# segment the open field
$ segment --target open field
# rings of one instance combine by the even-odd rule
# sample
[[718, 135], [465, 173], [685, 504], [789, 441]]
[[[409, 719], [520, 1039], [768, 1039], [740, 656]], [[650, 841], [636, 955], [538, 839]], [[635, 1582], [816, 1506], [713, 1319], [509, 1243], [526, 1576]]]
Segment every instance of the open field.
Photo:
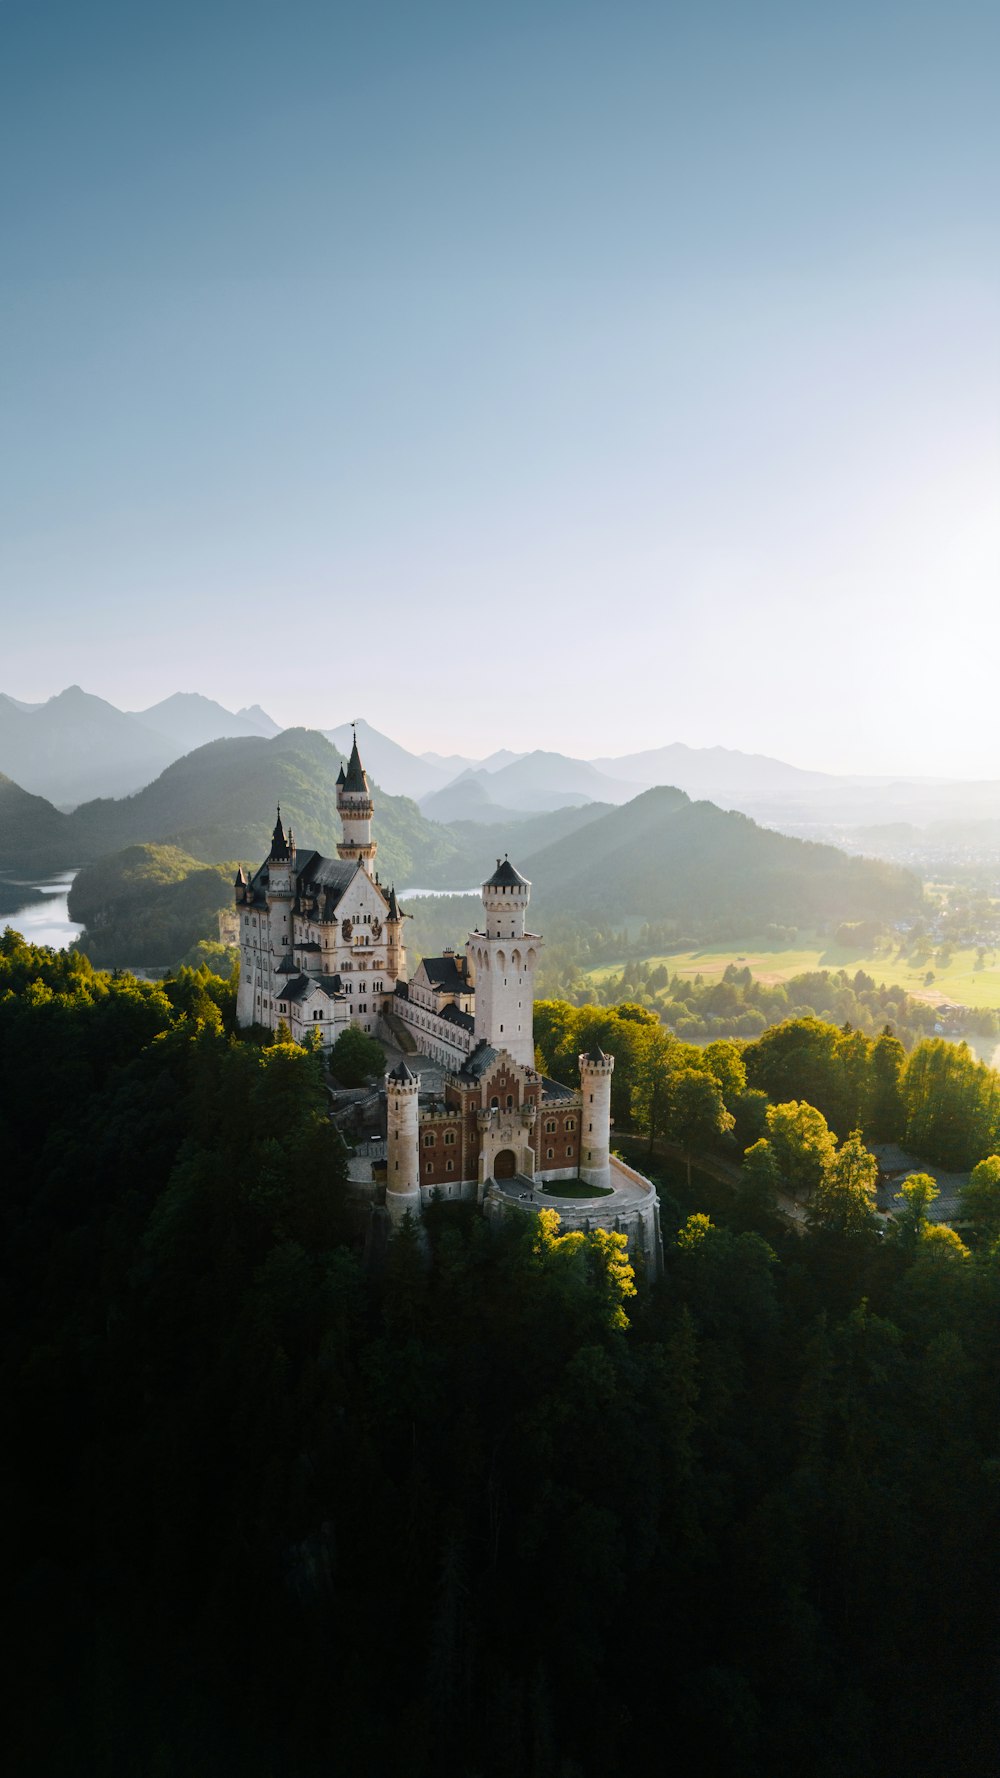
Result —
[[[1000, 959], [987, 952], [985, 967], [977, 970], [975, 949], [954, 950], [948, 967], [938, 968], [933, 957], [920, 968], [898, 953], [898, 947], [872, 954], [860, 948], [839, 946], [827, 940], [805, 941], [802, 933], [792, 944], [748, 941], [743, 947], [721, 944], [648, 958], [652, 966], [662, 963], [671, 973], [692, 978], [700, 974], [706, 983], [720, 979], [729, 963], [749, 967], [755, 977], [767, 983], [783, 982], [793, 976], [812, 969], [863, 971], [879, 984], [898, 985], [915, 997], [935, 1005], [945, 1002], [1000, 1009]], [[589, 979], [599, 982], [621, 975], [624, 960], [589, 971]], [[933, 971], [933, 982], [926, 983], [927, 972]]]

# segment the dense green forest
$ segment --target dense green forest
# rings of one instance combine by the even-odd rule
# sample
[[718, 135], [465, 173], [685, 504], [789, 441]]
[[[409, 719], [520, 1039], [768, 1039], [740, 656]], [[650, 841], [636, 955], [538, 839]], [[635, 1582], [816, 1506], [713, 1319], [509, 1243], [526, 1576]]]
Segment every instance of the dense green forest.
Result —
[[[165, 1778], [476, 1775], [491, 1778], [650, 1778], [667, 1770], [766, 1778], [781, 1770], [834, 1778], [996, 1771], [1000, 1259], [993, 1235], [946, 1240], [914, 1209], [891, 1230], [825, 1213], [795, 1235], [761, 1196], [664, 1172], [665, 1278], [636, 1292], [616, 1242], [561, 1235], [553, 1217], [512, 1223], [499, 1237], [461, 1206], [431, 1209], [428, 1253], [405, 1231], [376, 1271], [363, 1264], [344, 1192], [344, 1156], [327, 1118], [320, 1060], [311, 1052], [235, 1039], [232, 985], [190, 970], [155, 986], [95, 972], [85, 957], [34, 950], [9, 932], [0, 941], [0, 1129], [5, 1157], [1, 1259], [8, 1486], [3, 1517], [10, 1768], [25, 1778]], [[556, 1072], [589, 1028], [615, 1048], [634, 1123], [652, 1134], [662, 1096], [695, 1120], [722, 1103], [717, 1138], [805, 1155], [803, 1100], [822, 1107], [852, 1166], [851, 1120], [918, 1118], [952, 1094], [938, 1137], [985, 1107], [983, 1079], [953, 1046], [921, 1045], [908, 1061], [895, 1043], [800, 1020], [747, 1045], [667, 1046], [653, 1067], [650, 1015], [639, 1008], [583, 1008], [541, 1007], [538, 1039]], [[678, 1088], [700, 1057], [707, 1094]]]
[[87, 928], [78, 945], [96, 965], [174, 968], [199, 940], [219, 940], [218, 913], [232, 907], [235, 864], [202, 864], [175, 846], [133, 846], [80, 869], [67, 897], [70, 917]]

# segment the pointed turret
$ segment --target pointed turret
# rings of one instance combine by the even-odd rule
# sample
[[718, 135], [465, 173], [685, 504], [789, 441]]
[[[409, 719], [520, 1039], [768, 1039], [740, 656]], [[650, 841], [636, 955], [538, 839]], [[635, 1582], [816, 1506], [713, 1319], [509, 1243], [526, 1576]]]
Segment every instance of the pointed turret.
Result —
[[361, 761], [358, 747], [356, 729], [354, 732], [352, 749], [344, 782], [344, 788], [351, 793], [367, 794], [369, 788], [366, 774]]
[[290, 847], [283, 828], [281, 817], [280, 804], [277, 808], [277, 817], [273, 833], [269, 861], [280, 862], [287, 861], [290, 855]]
[[342, 860], [360, 862], [370, 874], [377, 848], [371, 837], [371, 826], [373, 807], [366, 774], [360, 758], [355, 728], [351, 753], [346, 772], [342, 766], [337, 782], [337, 805], [342, 824], [343, 839], [338, 845], [338, 855]]

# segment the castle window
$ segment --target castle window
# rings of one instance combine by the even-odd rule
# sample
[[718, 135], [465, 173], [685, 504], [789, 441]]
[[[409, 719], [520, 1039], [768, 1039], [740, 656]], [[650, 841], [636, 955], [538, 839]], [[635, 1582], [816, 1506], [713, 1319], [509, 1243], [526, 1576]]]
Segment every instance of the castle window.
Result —
[[452, 1131], [447, 1131], [444, 1136], [444, 1141], [446, 1145], [454, 1145], [455, 1141], [455, 1133]]
[[576, 1126], [575, 1123], [575, 1118], [567, 1118], [564, 1122], [564, 1129], [568, 1132], [574, 1131]]
[[425, 1173], [428, 1174], [432, 1173], [433, 1169], [433, 1164], [431, 1161], [427, 1161], [425, 1168]]
[[573, 1154], [573, 1149], [571, 1145], [567, 1145], [566, 1150], [566, 1154], [567, 1158], [571, 1158]]
[[557, 1127], [555, 1119], [547, 1119], [545, 1127], [547, 1133], [555, 1133]]
[[454, 1171], [454, 1161], [449, 1159], [446, 1163], [446, 1171], [450, 1173]]
[[425, 1148], [429, 1148], [435, 1145], [435, 1137], [433, 1133], [429, 1133], [424, 1136], [423, 1140]]
[[554, 1150], [551, 1146], [546, 1149], [546, 1157], [550, 1160], [554, 1158]]
[[513, 1108], [513, 1097], [509, 1092], [506, 1096], [506, 1108]]

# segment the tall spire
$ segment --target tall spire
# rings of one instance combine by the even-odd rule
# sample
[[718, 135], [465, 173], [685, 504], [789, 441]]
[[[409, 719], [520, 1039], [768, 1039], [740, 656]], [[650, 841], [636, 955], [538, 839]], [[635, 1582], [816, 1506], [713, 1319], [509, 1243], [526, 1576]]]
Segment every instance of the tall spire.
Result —
[[369, 788], [366, 774], [361, 761], [357, 742], [356, 723], [352, 723], [353, 744], [343, 787], [349, 792], [360, 794], [367, 794]]
[[371, 836], [373, 805], [366, 774], [360, 758], [357, 739], [356, 724], [352, 724], [353, 734], [352, 748], [346, 772], [342, 768], [337, 781], [337, 806], [342, 825], [343, 837], [337, 848], [339, 857], [343, 860], [361, 863], [370, 874], [377, 848]]
[[280, 805], [277, 805], [277, 817], [272, 836], [271, 850], [269, 856], [270, 861], [278, 862], [287, 860], [290, 855], [290, 848], [284, 832], [281, 817]]

